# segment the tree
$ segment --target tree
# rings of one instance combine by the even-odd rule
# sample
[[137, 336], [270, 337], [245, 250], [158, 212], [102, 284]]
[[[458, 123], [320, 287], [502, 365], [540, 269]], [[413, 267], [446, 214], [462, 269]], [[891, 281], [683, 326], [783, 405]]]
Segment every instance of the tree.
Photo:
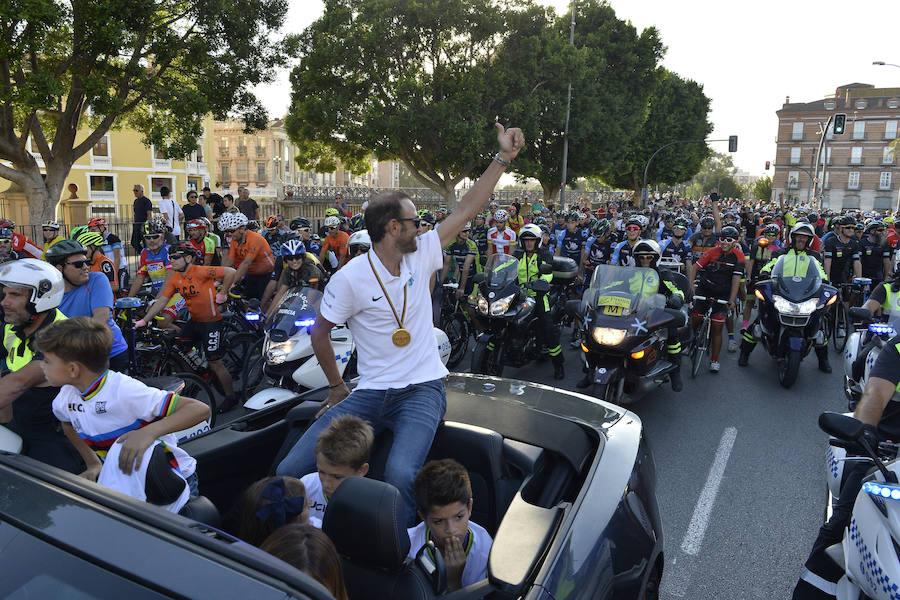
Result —
[[[295, 154], [294, 159], [301, 170], [322, 173], [332, 173], [336, 171], [339, 162], [347, 172], [358, 174], [366, 173], [372, 168], [369, 159], [369, 154], [365, 153], [344, 155], [341, 159], [328, 146], [320, 142], [306, 140], [298, 136], [294, 141]], [[287, 127], [290, 136], [291, 126]]]
[[577, 2], [574, 46], [569, 45], [570, 12], [557, 18], [548, 10], [535, 7], [512, 16], [510, 30], [514, 33], [498, 52], [497, 67], [511, 77], [530, 82], [530, 89], [524, 94], [511, 100], [508, 109], [511, 119], [522, 126], [526, 140], [526, 149], [517, 158], [514, 168], [520, 180], [530, 177], [540, 181], [547, 201], [558, 193], [562, 179], [562, 163], [568, 84], [572, 82], [572, 97], [568, 148], [567, 185], [574, 185], [575, 178], [596, 175], [602, 165], [613, 162], [623, 146], [629, 144], [646, 118], [649, 94], [656, 77], [656, 64], [664, 52], [656, 28], [648, 28], [639, 34], [631, 24], [621, 21], [607, 3], [595, 0]]
[[[669, 142], [684, 140], [704, 140], [712, 130], [712, 124], [707, 120], [711, 101], [705, 96], [701, 84], [685, 79], [660, 67], [657, 80], [652, 87], [647, 116], [630, 143], [624, 145], [616, 161], [603, 165], [601, 169], [601, 177], [613, 187], [635, 190], [636, 197], [640, 197], [645, 168], [652, 154]], [[648, 184], [673, 184], [687, 181], [698, 172], [703, 161], [709, 153], [708, 145], [702, 143], [676, 144], [661, 151], [654, 157], [648, 172]]]
[[301, 62], [291, 73], [292, 99], [290, 110], [292, 141], [303, 139], [326, 145], [339, 159], [364, 149], [382, 159], [400, 160], [418, 181], [455, 203], [454, 187], [478, 166], [486, 164], [495, 146], [493, 123], [517, 86], [491, 65], [505, 34], [507, 11], [491, 0], [325, 0], [325, 14], [301, 34]]
[[712, 190], [717, 190], [720, 197], [727, 198], [743, 197], [744, 191], [734, 178], [736, 171], [732, 156], [724, 153], [713, 152], [702, 164], [696, 174], [691, 181], [691, 194], [696, 196], [709, 194]]
[[772, 180], [770, 176], [766, 176], [759, 179], [752, 184], [752, 193], [759, 201], [766, 202], [770, 201], [772, 196]]
[[[222, 120], [230, 112], [241, 114], [250, 129], [265, 127], [267, 114], [249, 88], [271, 78], [272, 71], [297, 47], [292, 35], [280, 40], [272, 35], [282, 23], [288, 8], [285, 0], [25, 0], [7, 0], [0, 4], [0, 158], [11, 165], [0, 164], [0, 176], [24, 188], [32, 222], [52, 218], [65, 180], [75, 160], [86, 153], [114, 126], [132, 126], [143, 134], [144, 144], [153, 144], [169, 157], [184, 157], [196, 148], [203, 117], [209, 114]], [[28, 150], [28, 139], [46, 164], [46, 178]]]

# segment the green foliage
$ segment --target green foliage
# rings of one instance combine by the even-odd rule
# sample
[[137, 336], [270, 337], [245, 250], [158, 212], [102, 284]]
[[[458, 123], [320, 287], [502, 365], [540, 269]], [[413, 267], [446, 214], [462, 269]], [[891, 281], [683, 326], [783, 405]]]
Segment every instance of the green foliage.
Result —
[[325, 144], [299, 138], [294, 141], [295, 154], [294, 159], [302, 171], [314, 171], [318, 173], [332, 173], [337, 169], [339, 162], [349, 173], [360, 174], [367, 173], [371, 168], [371, 164], [365, 152], [358, 154], [347, 154], [339, 158], [330, 147]]
[[[29, 197], [33, 221], [51, 216], [61, 187], [75, 159], [84, 154], [113, 126], [133, 126], [143, 134], [143, 142], [160, 148], [168, 157], [181, 158], [195, 149], [205, 115], [224, 118], [230, 114], [241, 115], [249, 128], [264, 128], [268, 116], [259, 101], [249, 90], [258, 83], [271, 79], [272, 71], [297, 49], [295, 37], [279, 39], [272, 34], [279, 28], [287, 12], [287, 0], [5, 0], [0, 6], [0, 156], [13, 167], [0, 166], [0, 175], [33, 190], [41, 175], [24, 144], [30, 133], [47, 166], [45, 189]], [[86, 139], [75, 140], [76, 133], [85, 125], [92, 129]]]
[[485, 164], [496, 144], [492, 124], [505, 105], [515, 85], [491, 65], [497, 48], [504, 38], [507, 10], [490, 0], [326, 0], [324, 15], [300, 35], [301, 61], [291, 74], [292, 92], [288, 134], [295, 143], [321, 143], [340, 159], [359, 149], [372, 150], [379, 159], [399, 159], [421, 183], [446, 195], [480, 163]]
[[694, 197], [708, 194], [716, 189], [722, 198], [735, 198], [744, 196], [744, 189], [733, 177], [737, 170], [730, 154], [714, 152], [702, 163], [697, 173], [691, 180], [690, 194]]
[[754, 196], [760, 201], [766, 202], [770, 201], [772, 193], [772, 180], [770, 176], [766, 176], [759, 179], [751, 185], [751, 189]]

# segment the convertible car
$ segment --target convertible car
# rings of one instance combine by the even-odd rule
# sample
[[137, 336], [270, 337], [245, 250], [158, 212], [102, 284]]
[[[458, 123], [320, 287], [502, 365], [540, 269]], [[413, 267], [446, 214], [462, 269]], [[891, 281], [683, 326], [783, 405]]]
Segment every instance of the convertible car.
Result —
[[[537, 384], [483, 376], [455, 374], [447, 378], [447, 411], [428, 458], [453, 458], [470, 470], [474, 499], [473, 519], [494, 536], [486, 580], [448, 594], [444, 598], [522, 598], [534, 600], [589, 598], [634, 599], [657, 598], [664, 565], [662, 531], [655, 492], [655, 466], [637, 415], [587, 396]], [[2, 597], [133, 598], [158, 597], [199, 598], [330, 598], [328, 592], [310, 577], [230, 536], [239, 494], [254, 481], [269, 474], [310, 423], [326, 392], [315, 390], [282, 405], [256, 411], [183, 443], [183, 447], [197, 459], [201, 496], [192, 498], [178, 516], [18, 455], [0, 454], [0, 560], [4, 566], [0, 589]], [[431, 598], [444, 594], [445, 579], [439, 554], [421, 552], [417, 561], [406, 560], [410, 542], [397, 517], [398, 490], [379, 480], [391, 440], [389, 431], [377, 437], [368, 477], [348, 479], [329, 500], [323, 526], [340, 553], [350, 599]]]

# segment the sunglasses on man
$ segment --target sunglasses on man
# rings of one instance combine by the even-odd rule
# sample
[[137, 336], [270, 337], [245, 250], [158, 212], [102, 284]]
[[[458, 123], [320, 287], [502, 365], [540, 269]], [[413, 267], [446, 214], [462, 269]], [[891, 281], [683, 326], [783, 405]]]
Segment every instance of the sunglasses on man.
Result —
[[89, 261], [85, 260], [80, 260], [76, 261], [66, 262], [66, 266], [67, 265], [71, 266], [77, 269], [83, 269], [84, 267], [89, 265]]
[[626, 229], [626, 231], [640, 231], [641, 228], [638, 226], [627, 226]]
[[153, 235], [147, 235], [143, 236], [145, 240], [154, 240], [162, 238], [161, 234], [155, 234]]
[[734, 243], [737, 241], [736, 238], [730, 237], [725, 237], [721, 239], [721, 242], [726, 243]]

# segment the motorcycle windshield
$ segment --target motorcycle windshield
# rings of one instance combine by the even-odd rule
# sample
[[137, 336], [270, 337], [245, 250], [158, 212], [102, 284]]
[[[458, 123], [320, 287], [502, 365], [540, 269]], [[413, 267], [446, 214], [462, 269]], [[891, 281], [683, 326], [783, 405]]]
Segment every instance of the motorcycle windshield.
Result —
[[513, 256], [505, 254], [494, 254], [489, 257], [484, 269], [486, 275], [485, 284], [488, 288], [495, 289], [502, 289], [511, 282], [515, 282], [518, 274], [518, 262]]
[[290, 289], [284, 297], [272, 319], [270, 330], [282, 332], [285, 340], [300, 327], [311, 327], [315, 321], [319, 306], [322, 299], [322, 293], [314, 288], [303, 287]]
[[632, 313], [665, 307], [665, 298], [659, 291], [660, 280], [659, 275], [654, 269], [628, 266], [598, 265], [595, 269], [589, 288], [584, 295], [586, 306], [590, 308], [602, 308], [602, 314], [610, 316], [622, 316]]
[[821, 288], [822, 280], [814, 258], [803, 255], [797, 256], [791, 254], [779, 257], [771, 272], [771, 277], [774, 282], [773, 293], [793, 302], [799, 302], [815, 295]]

